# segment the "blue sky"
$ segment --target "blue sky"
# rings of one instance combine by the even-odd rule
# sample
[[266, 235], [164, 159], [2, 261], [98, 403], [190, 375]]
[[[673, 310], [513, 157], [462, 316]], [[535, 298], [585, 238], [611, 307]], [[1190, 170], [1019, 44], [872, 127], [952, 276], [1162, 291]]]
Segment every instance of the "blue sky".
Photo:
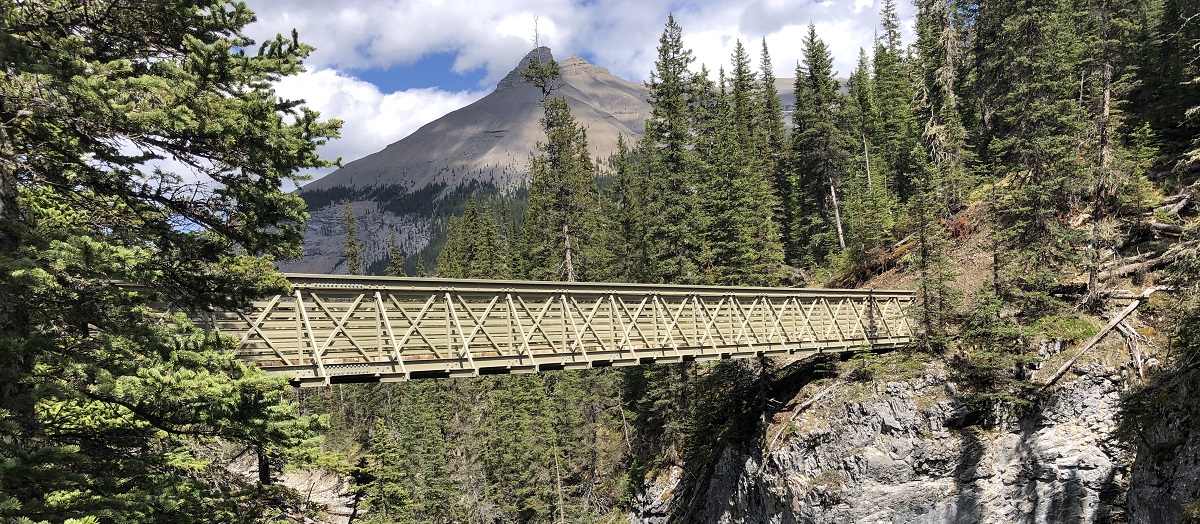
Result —
[[[834, 55], [836, 69], [843, 77], [851, 72], [860, 47], [871, 49], [881, 3], [871, 0], [753, 0], [748, 2], [644, 0], [515, 0], [503, 2], [484, 0], [442, 1], [436, 0], [246, 0], [259, 18], [246, 32], [258, 40], [297, 29], [301, 40], [317, 48], [307, 61], [308, 72], [280, 81], [276, 88], [283, 97], [303, 99], [326, 117], [344, 120], [342, 139], [324, 147], [325, 154], [348, 162], [384, 148], [426, 124], [489, 93], [533, 46], [535, 25], [542, 44], [551, 47], [557, 60], [576, 54], [626, 79], [644, 81], [653, 67], [658, 39], [670, 12], [682, 27], [685, 45], [712, 71], [727, 63], [736, 41], [741, 40], [756, 60], [764, 37], [768, 43], [776, 77], [791, 77], [802, 52], [801, 40], [811, 21]], [[907, 36], [911, 41], [912, 4], [904, 0], [896, 5]]]

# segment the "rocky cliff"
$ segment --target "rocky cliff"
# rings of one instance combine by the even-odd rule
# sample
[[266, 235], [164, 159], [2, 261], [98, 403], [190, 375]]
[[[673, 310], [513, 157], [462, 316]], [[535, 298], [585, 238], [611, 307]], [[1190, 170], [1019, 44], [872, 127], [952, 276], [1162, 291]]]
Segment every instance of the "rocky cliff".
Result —
[[688, 476], [678, 467], [651, 480], [637, 501], [630, 521], [651, 524], [675, 522], [756, 523], [1088, 523], [1127, 522], [1125, 498], [1134, 453], [1113, 434], [1123, 378], [1117, 369], [1089, 363], [1074, 380], [1061, 385], [1040, 404], [1021, 415], [1006, 416], [988, 425], [979, 422], [991, 416], [971, 410], [961, 399], [942, 365], [932, 364], [916, 377], [859, 383], [839, 378], [807, 385], [790, 405], [774, 415], [776, 420], [754, 451], [727, 447], [709, 471], [700, 473], [689, 497], [677, 501], [677, 494], [690, 491], [682, 484]]

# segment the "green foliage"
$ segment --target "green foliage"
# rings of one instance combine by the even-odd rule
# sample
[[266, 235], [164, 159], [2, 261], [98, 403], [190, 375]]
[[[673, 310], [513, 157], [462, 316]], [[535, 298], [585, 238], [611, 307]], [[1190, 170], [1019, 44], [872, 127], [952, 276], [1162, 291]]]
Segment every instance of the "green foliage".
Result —
[[919, 376], [925, 370], [928, 356], [923, 357], [919, 354], [910, 352], [897, 352], [881, 354], [867, 350], [855, 353], [845, 364], [846, 369], [844, 376], [849, 380], [857, 382], [891, 381], [912, 379]]
[[694, 103], [706, 93], [697, 90], [698, 77], [689, 71], [693, 53], [682, 45], [682, 29], [670, 16], [659, 43], [655, 69], [647, 84], [651, 114], [646, 123], [645, 132], [636, 149], [639, 161], [634, 169], [640, 181], [628, 202], [637, 216], [649, 218], [638, 225], [627, 241], [640, 246], [632, 277], [640, 282], [707, 283], [708, 248], [703, 238], [710, 221], [704, 210], [704, 203], [700, 194], [702, 166], [695, 149], [696, 137], [690, 132], [700, 124], [695, 117], [703, 105]]
[[549, 49], [544, 52], [542, 47], [535, 49], [535, 56], [531, 57], [526, 67], [520, 74], [524, 79], [541, 90], [543, 101], [549, 99], [554, 90], [558, 88], [561, 81], [561, 75], [559, 65], [549, 54]]
[[761, 137], [753, 125], [759, 112], [759, 101], [753, 96], [756, 80], [749, 68], [749, 59], [739, 41], [733, 57], [732, 90], [718, 103], [716, 119], [716, 135], [711, 157], [705, 159], [710, 171], [704, 193], [708, 206], [707, 213], [718, 227], [712, 227], [708, 240], [712, 257], [710, 281], [725, 285], [777, 285], [783, 278], [783, 246], [774, 216], [775, 202], [770, 185], [768, 171], [770, 167], [761, 153]]
[[838, 90], [838, 83], [833, 77], [832, 58], [826, 44], [818, 38], [814, 25], [810, 24], [804, 43], [804, 61], [797, 65], [795, 90], [797, 103], [794, 110], [791, 161], [791, 194], [787, 204], [793, 209], [792, 222], [783, 227], [789, 263], [806, 268], [817, 268], [832, 254], [845, 247], [840, 210], [836, 195], [843, 181], [850, 151], [856, 150], [855, 141], [838, 124], [844, 101]]
[[1036, 356], [1028, 355], [1025, 349], [1022, 329], [1010, 317], [1011, 313], [996, 295], [986, 292], [979, 292], [972, 298], [974, 303], [971, 308], [974, 314], [967, 316], [962, 325], [961, 351], [952, 361], [953, 379], [966, 387], [965, 398], [980, 410], [989, 411], [998, 405], [1005, 406], [1024, 406], [1030, 403], [1035, 386], [1027, 380], [1024, 370], [1026, 365], [1036, 360]]
[[[233, 341], [187, 322], [184, 314], [168, 318], [149, 307], [171, 301], [180, 312], [233, 307], [269, 293], [287, 292], [287, 282], [273, 270], [272, 258], [300, 255], [300, 233], [307, 217], [302, 200], [279, 189], [301, 169], [327, 167], [315, 149], [337, 133], [338, 122], [324, 122], [297, 102], [278, 99], [269, 86], [281, 76], [297, 73], [310, 48], [282, 35], [257, 46], [240, 32], [254, 17], [243, 3], [132, 3], [115, 8], [103, 2], [34, 1], [0, 4], [0, 265], [0, 486], [0, 520], [103, 522], [247, 522], [279, 520], [292, 511], [298, 495], [269, 483], [286, 463], [312, 461], [317, 417], [300, 416], [288, 399], [289, 386], [233, 359]], [[259, 476], [250, 479], [225, 467], [238, 455], [259, 456]], [[195, 168], [179, 172], [153, 167], [162, 158]]]
[[1039, 318], [1033, 325], [1033, 332], [1046, 339], [1053, 340], [1061, 340], [1069, 342], [1088, 340], [1100, 330], [1098, 325], [1078, 315], [1060, 315], [1050, 315]]
[[439, 254], [437, 264], [437, 275], [444, 278], [511, 278], [512, 272], [508, 251], [508, 238], [501, 238], [490, 209], [479, 210], [475, 202], [471, 201], [467, 205], [463, 215], [451, 218], [447, 230], [446, 244]]
[[547, 141], [538, 145], [539, 155], [533, 159], [528, 206], [523, 217], [520, 243], [523, 260], [521, 274], [531, 280], [600, 281], [612, 279], [612, 242], [611, 228], [607, 220], [610, 214], [596, 184], [596, 167], [588, 154], [585, 129], [575, 121], [564, 98], [543, 99], [544, 116], [542, 122]]
[[405, 276], [406, 274], [403, 265], [406, 256], [399, 246], [394, 232], [389, 238], [387, 246], [388, 257], [385, 272], [386, 276]]

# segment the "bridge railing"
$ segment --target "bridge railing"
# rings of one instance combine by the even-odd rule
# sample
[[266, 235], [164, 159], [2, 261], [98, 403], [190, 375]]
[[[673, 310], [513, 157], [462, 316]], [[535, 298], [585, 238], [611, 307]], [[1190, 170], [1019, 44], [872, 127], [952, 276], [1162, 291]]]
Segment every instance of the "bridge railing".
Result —
[[306, 275], [288, 275], [294, 293], [256, 302], [248, 310], [215, 312], [206, 319], [222, 332], [238, 337], [237, 356], [272, 373], [286, 374], [302, 386], [345, 381], [388, 381], [437, 376], [456, 376], [670, 362], [897, 347], [907, 344], [913, 332], [906, 314], [913, 300], [912, 292], [886, 291], [464, 280]]

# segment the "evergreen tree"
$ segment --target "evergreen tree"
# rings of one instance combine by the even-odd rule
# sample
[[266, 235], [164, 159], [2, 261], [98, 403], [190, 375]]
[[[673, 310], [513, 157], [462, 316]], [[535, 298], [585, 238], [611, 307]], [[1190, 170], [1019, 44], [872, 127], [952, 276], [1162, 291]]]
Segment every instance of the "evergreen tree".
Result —
[[975, 21], [990, 33], [1007, 35], [1001, 44], [976, 44], [982, 82], [991, 87], [984, 95], [989, 105], [987, 161], [992, 172], [997, 174], [997, 199], [993, 204], [998, 244], [997, 289], [1027, 307], [1024, 312], [1035, 315], [1055, 306], [1049, 292], [1070, 262], [1076, 260], [1079, 235], [1065, 222], [1073, 202], [1079, 202], [1083, 188], [1091, 187], [1079, 148], [1080, 126], [1085, 119], [1078, 101], [1078, 75], [1081, 45], [1073, 23], [1074, 10], [1067, 2], [1029, 4], [1002, 0], [986, 3]]
[[611, 256], [607, 215], [596, 181], [596, 168], [587, 151], [586, 132], [574, 119], [564, 98], [551, 98], [543, 101], [544, 115], [542, 122], [547, 141], [538, 145], [541, 154], [532, 161], [529, 203], [522, 221], [521, 252], [525, 262], [523, 272], [525, 277], [533, 280], [602, 281], [609, 278]]
[[[787, 134], [782, 104], [776, 86], [776, 81], [768, 48], [764, 37], [760, 56], [759, 79], [755, 92], [758, 103], [753, 127], [761, 136], [759, 140], [760, 148], [759, 154], [765, 163], [765, 171], [768, 175], [776, 201], [785, 212], [787, 208], [782, 205], [789, 193], [786, 160], [788, 151]], [[779, 223], [787, 223], [786, 216], [780, 215]]]
[[394, 233], [389, 238], [387, 247], [388, 249], [388, 264], [385, 270], [386, 276], [407, 276], [403, 266], [405, 258], [405, 254], [400, 248]]
[[377, 419], [369, 441], [370, 461], [364, 472], [370, 481], [362, 499], [362, 511], [367, 517], [361, 520], [365, 524], [373, 524], [419, 522], [415, 519], [412, 495], [405, 487], [405, 464], [409, 450], [402, 446], [400, 439], [381, 419]]
[[[230, 341], [198, 326], [168, 321], [151, 306], [169, 301], [183, 311], [241, 307], [254, 298], [287, 291], [288, 283], [273, 269], [272, 258], [299, 257], [305, 214], [303, 200], [280, 189], [300, 169], [329, 167], [315, 152], [339, 128], [296, 102], [277, 98], [270, 85], [281, 77], [297, 73], [310, 49], [293, 37], [273, 37], [257, 48], [241, 31], [255, 19], [245, 4], [58, 2], [49, 0], [0, 4], [0, 216], [0, 410], [0, 522], [250, 522], [275, 520], [300, 500], [295, 492], [270, 484], [286, 460], [311, 457], [314, 418], [297, 415], [286, 384], [234, 359]], [[250, 480], [226, 467], [241, 452], [259, 458], [259, 474]], [[198, 168], [186, 174], [151, 165], [165, 157]]]
[[873, 142], [878, 135], [880, 128], [868, 62], [864, 51], [860, 49], [859, 61], [855, 71], [850, 75], [844, 113], [838, 123], [849, 140], [855, 142], [856, 151], [850, 152], [847, 164], [848, 171], [844, 184], [845, 231], [847, 242], [846, 261], [850, 269], [864, 266], [886, 255], [891, 243], [889, 233], [896, 226], [893, 210], [896, 206], [894, 195], [888, 190], [889, 182], [883, 160], [878, 157]]
[[712, 281], [723, 285], [777, 285], [783, 276], [783, 247], [773, 215], [775, 204], [766, 172], [767, 166], [761, 155], [760, 134], [753, 126], [760, 111], [758, 99], [754, 96], [755, 79], [749, 65], [749, 58], [739, 41], [734, 50], [731, 89], [718, 107], [719, 116], [714, 153], [708, 164], [712, 172], [708, 179], [705, 195], [714, 226], [709, 232], [709, 244], [712, 250]]
[[906, 199], [910, 194], [909, 179], [914, 173], [913, 152], [919, 150], [919, 129], [913, 114], [914, 95], [912, 79], [909, 74], [909, 68], [902, 45], [898, 19], [895, 9], [895, 0], [884, 0], [882, 5], [881, 22], [883, 31], [877, 40], [874, 56], [874, 97], [878, 114], [878, 134], [872, 137], [872, 142], [878, 146], [886, 171], [878, 175], [889, 177], [885, 189], [898, 200]]
[[1091, 214], [1084, 262], [1088, 275], [1088, 295], [1084, 302], [1091, 306], [1098, 306], [1099, 292], [1098, 272], [1106, 252], [1115, 252], [1123, 240], [1122, 227], [1117, 222], [1122, 218], [1139, 220], [1143, 209], [1136, 205], [1146, 187], [1141, 156], [1143, 148], [1136, 136], [1136, 127], [1128, 125], [1125, 113], [1132, 90], [1140, 82], [1136, 77], [1138, 57], [1144, 54], [1141, 36], [1148, 8], [1144, 0], [1099, 0], [1087, 4], [1087, 9], [1076, 14], [1075, 26], [1082, 42], [1080, 100], [1090, 119], [1081, 131], [1078, 147], [1081, 160], [1090, 170], [1091, 192], [1090, 198]]
[[922, 1], [918, 6], [918, 63], [922, 76], [920, 107], [925, 118], [924, 131], [925, 149], [916, 158], [920, 161], [913, 180], [913, 195], [909, 202], [916, 232], [919, 305], [918, 315], [922, 330], [922, 346], [930, 351], [945, 348], [948, 328], [954, 317], [958, 294], [950, 285], [955, 276], [946, 252], [947, 234], [941, 220], [948, 220], [965, 202], [966, 192], [971, 186], [970, 165], [974, 159], [968, 147], [966, 131], [960, 120], [956, 64], [961, 60], [963, 51], [958, 43], [954, 12], [957, 4], [934, 1]]
[[1152, 125], [1154, 134], [1162, 139], [1164, 153], [1172, 155], [1188, 150], [1195, 152], [1195, 139], [1200, 132], [1200, 120], [1195, 111], [1188, 111], [1200, 97], [1200, 83], [1193, 79], [1200, 77], [1200, 60], [1197, 56], [1197, 47], [1200, 43], [1200, 5], [1191, 0], [1162, 0], [1160, 11], [1148, 37], [1142, 37], [1146, 42], [1143, 52], [1144, 88], [1141, 92], [1142, 113]]
[[793, 265], [810, 269], [820, 266], [837, 248], [846, 249], [837, 192], [853, 149], [854, 140], [843, 132], [837, 120], [841, 112], [843, 101], [838, 92], [838, 82], [833, 78], [832, 59], [824, 42], [817, 37], [815, 26], [810, 23], [804, 43], [803, 66], [797, 64], [796, 83], [796, 105], [793, 115], [793, 131], [791, 157], [792, 189], [790, 204], [795, 214], [786, 229], [789, 257]]
[[346, 274], [351, 275], [362, 275], [364, 266], [362, 249], [358, 239], [357, 230], [357, 221], [353, 209], [348, 199], [343, 202], [343, 232], [345, 236], [344, 243], [344, 255], [346, 262]]
[[447, 227], [446, 242], [438, 257], [437, 276], [444, 278], [464, 278], [495, 279], [512, 278], [512, 272], [508, 257], [507, 240], [500, 237], [495, 220], [492, 217], [490, 208], [480, 211], [476, 200], [472, 198], [466, 205], [462, 215], [451, 218]]
[[619, 281], [633, 281], [635, 275], [639, 274], [638, 262], [645, 258], [641, 248], [642, 244], [636, 241], [640, 236], [641, 228], [645, 222], [645, 217], [639, 214], [645, 207], [635, 200], [645, 195], [641, 187], [642, 179], [636, 176], [630, 150], [623, 134], [618, 135], [617, 152], [613, 158], [614, 182], [609, 198], [612, 202], [610, 223], [616, 225], [617, 237], [614, 241], [615, 250], [614, 265], [614, 278]]
[[694, 122], [690, 108], [695, 97], [693, 76], [688, 69], [693, 59], [691, 52], [682, 46], [682, 30], [671, 15], [660, 39], [655, 69], [647, 85], [651, 113], [646, 123], [644, 135], [637, 147], [639, 176], [644, 179], [639, 197], [631, 200], [643, 208], [637, 212], [640, 216], [655, 217], [643, 224], [633, 242], [641, 245], [645, 253], [637, 265], [639, 272], [636, 277], [639, 281], [671, 283], [704, 283], [707, 251], [703, 238], [708, 221], [704, 214], [700, 191], [700, 163], [694, 148], [695, 140], [691, 132]]

